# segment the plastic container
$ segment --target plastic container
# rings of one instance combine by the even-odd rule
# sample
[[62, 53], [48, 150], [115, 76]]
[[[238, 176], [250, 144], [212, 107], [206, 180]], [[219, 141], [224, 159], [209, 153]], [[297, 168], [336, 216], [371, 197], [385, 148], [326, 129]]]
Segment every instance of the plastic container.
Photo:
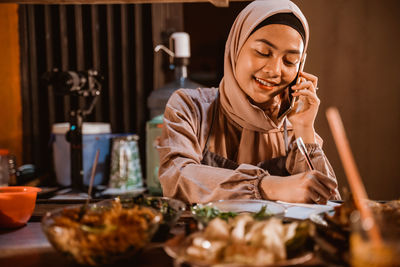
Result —
[[[162, 87], [152, 91], [147, 101], [147, 105], [150, 110], [150, 117], [153, 118], [159, 115], [163, 115], [166, 104], [175, 90], [182, 88], [190, 88], [195, 89], [203, 86], [193, 81], [188, 78], [188, 72], [187, 68], [191, 54], [190, 51], [190, 37], [188, 33], [184, 32], [175, 32], [169, 37], [170, 47], [169, 49], [161, 45], [162, 49], [170, 55], [170, 69], [174, 68], [175, 79], [171, 82], [166, 84]], [[157, 48], [157, 46], [155, 51], [160, 51]]]
[[[150, 114], [151, 118], [160, 115], [164, 114], [165, 107], [171, 95], [178, 89], [182, 88], [195, 89], [203, 86], [197, 83], [192, 81], [185, 77], [177, 77], [177, 79], [171, 82], [156, 90], [152, 91], [147, 101], [148, 108], [150, 109]], [[177, 66], [176, 69], [180, 69]]]
[[[111, 134], [111, 128], [109, 123], [84, 123], [82, 128], [82, 142], [83, 174], [83, 185], [89, 185], [92, 165], [95, 158], [96, 152], [98, 148], [100, 151], [93, 184], [98, 185], [105, 182], [109, 172], [110, 139], [116, 135]], [[53, 155], [54, 165], [57, 181], [62, 186], [71, 186], [70, 148], [70, 144], [66, 139], [66, 134], [69, 128], [69, 123], [58, 123], [53, 125], [52, 131], [54, 139], [53, 146]]]
[[161, 135], [163, 123], [163, 114], [155, 117], [151, 120], [146, 123], [146, 172], [147, 176], [146, 177], [147, 187], [151, 195], [162, 195], [162, 189], [159, 180], [158, 176], [159, 166], [159, 155], [157, 149], [159, 139]]

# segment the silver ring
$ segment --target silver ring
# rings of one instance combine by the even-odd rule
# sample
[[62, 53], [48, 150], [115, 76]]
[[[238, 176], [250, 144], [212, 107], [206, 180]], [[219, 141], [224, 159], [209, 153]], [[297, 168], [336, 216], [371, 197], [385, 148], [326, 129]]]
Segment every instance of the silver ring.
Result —
[[317, 198], [315, 201], [317, 204], [319, 202], [321, 198], [319, 194]]

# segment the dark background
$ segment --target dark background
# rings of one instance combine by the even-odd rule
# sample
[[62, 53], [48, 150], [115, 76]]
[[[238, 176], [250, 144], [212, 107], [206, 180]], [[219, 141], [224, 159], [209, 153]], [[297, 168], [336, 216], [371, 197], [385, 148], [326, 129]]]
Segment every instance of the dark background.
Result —
[[[328, 107], [334, 106], [339, 109], [355, 159], [369, 195], [373, 199], [396, 199], [400, 197], [400, 174], [398, 170], [400, 145], [399, 133], [400, 127], [400, 105], [398, 100], [400, 96], [400, 18], [400, 2], [396, 0], [309, 0], [296, 2], [307, 18], [310, 26], [310, 42], [305, 70], [319, 77], [319, 96], [322, 101], [316, 123], [316, 130], [324, 140], [324, 149], [336, 172], [341, 189], [347, 185], [346, 178], [324, 113]], [[160, 84], [170, 81], [172, 76], [167, 63], [167, 57], [162, 55], [155, 56], [151, 48], [164, 41], [173, 30], [189, 32], [191, 39], [192, 56], [189, 71], [191, 79], [207, 86], [217, 86], [223, 74], [223, 57], [225, 41], [235, 17], [248, 2], [232, 2], [228, 8], [220, 8], [207, 3], [164, 4], [142, 5], [140, 34], [136, 35], [138, 19], [135, 5], [98, 5], [99, 23], [100, 70], [105, 74], [106, 82], [101, 102], [91, 121], [110, 121], [114, 132], [137, 132], [144, 136], [144, 124], [150, 117], [145, 103], [152, 90], [157, 90]], [[23, 87], [24, 117], [38, 109], [40, 129], [32, 130], [36, 126], [32, 123], [24, 128], [25, 143], [24, 148], [25, 162], [35, 162], [45, 172], [50, 172], [51, 156], [48, 151], [48, 138], [51, 124], [46, 107], [49, 96], [47, 91], [40, 90], [36, 80], [36, 85], [39, 96], [29, 94], [33, 84], [32, 69], [38, 78], [48, 67], [44, 62], [46, 50], [43, 46], [45, 42], [43, 15], [45, 11], [43, 6], [35, 5], [33, 9], [28, 5], [22, 5], [21, 17], [28, 20], [23, 25], [28, 25], [33, 12], [37, 20], [34, 27], [21, 28], [22, 50], [22, 63], [28, 76]], [[155, 7], [162, 10], [178, 10], [177, 15], [170, 17], [166, 24], [156, 24]], [[85, 68], [92, 66], [95, 57], [87, 54], [92, 52], [91, 43], [93, 39], [90, 34], [85, 34], [84, 50], [87, 61]], [[91, 6], [83, 5], [83, 26], [89, 33], [91, 29]], [[77, 68], [77, 49], [69, 48], [70, 68]], [[65, 120], [65, 110], [58, 108], [53, 115], [53, 122]], [[134, 52], [138, 45], [142, 46], [142, 64], [137, 64], [138, 53]], [[67, 6], [66, 14], [74, 21], [75, 12], [73, 6]], [[54, 18], [60, 14], [58, 6], [51, 6], [50, 11]], [[70, 42], [76, 43], [76, 31], [69, 29]], [[110, 81], [110, 59], [115, 63], [113, 80]], [[24, 56], [36, 55], [36, 67]], [[113, 21], [112, 37], [110, 40], [107, 26]], [[144, 138], [142, 138], [141, 148], [144, 167]], [[63, 61], [54, 57], [53, 64]], [[30, 36], [35, 28], [36, 39]], [[121, 20], [122, 14], [127, 14], [126, 20]], [[37, 47], [32, 50], [32, 39]], [[59, 27], [57, 18], [53, 27]], [[58, 44], [60, 39], [55, 38], [54, 45]], [[138, 88], [137, 81], [140, 77], [141, 84]], [[158, 34], [154, 27], [161, 27]], [[115, 49], [108, 49], [112, 43]], [[111, 57], [107, 51], [113, 51]], [[156, 71], [158, 64], [161, 69]], [[111, 20], [110, 13], [114, 16]]]
[[[400, 50], [400, 20], [398, 15], [400, 11], [400, 3], [395, 0], [390, 1], [368, 0], [344, 0], [340, 1], [318, 0], [309, 0], [305, 1], [295, 1], [307, 18], [310, 26], [310, 40], [305, 70], [319, 77], [319, 89], [318, 94], [322, 102], [316, 124], [316, 130], [324, 140], [324, 150], [331, 162], [337, 175], [341, 191], [348, 183], [324, 113], [328, 107], [334, 106], [339, 109], [353, 153], [368, 194], [372, 199], [400, 199], [400, 185], [399, 158], [400, 142], [399, 138], [400, 122]], [[222, 51], [232, 20], [246, 3], [231, 3], [230, 12], [225, 12], [221, 9], [214, 8], [207, 4], [185, 4], [185, 30], [191, 35], [193, 56], [191, 70], [193, 78], [208, 76], [216, 87], [222, 72]], [[216, 66], [219, 71], [204, 74], [208, 66]]]

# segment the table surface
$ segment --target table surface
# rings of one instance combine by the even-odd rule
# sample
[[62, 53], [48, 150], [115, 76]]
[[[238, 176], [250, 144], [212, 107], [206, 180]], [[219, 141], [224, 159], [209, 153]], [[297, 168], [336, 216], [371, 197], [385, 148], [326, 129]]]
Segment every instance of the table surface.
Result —
[[[0, 266], [13, 266], [17, 267], [34, 266], [46, 267], [49, 266], [65, 267], [80, 266], [60, 253], [55, 250], [47, 240], [41, 229], [41, 225], [40, 222], [30, 222], [25, 226], [13, 231], [0, 231]], [[133, 259], [119, 262], [117, 266], [152, 266], [156, 267], [160, 266], [173, 266], [173, 260], [163, 251], [162, 247], [158, 247], [143, 252]]]
[[[18, 267], [33, 266], [48, 267], [52, 266], [63, 267], [81, 266], [63, 255], [52, 247], [41, 228], [40, 218], [48, 211], [68, 205], [80, 204], [83, 201], [65, 200], [67, 201], [59, 200], [38, 200], [36, 204], [35, 210], [29, 222], [23, 227], [16, 229], [0, 229], [0, 266], [11, 266]], [[152, 266], [156, 267], [160, 266], [173, 266], [173, 259], [168, 256], [164, 251], [161, 244], [152, 244], [152, 249], [146, 249], [133, 258], [129, 260], [118, 262], [118, 266]]]
[[[38, 201], [35, 210], [30, 221], [24, 226], [20, 228], [10, 230], [4, 229], [0, 229], [0, 266], [13, 266], [17, 267], [34, 266], [46, 267], [51, 266], [64, 267], [81, 266], [63, 255], [54, 249], [47, 239], [41, 228], [40, 218], [48, 211], [58, 207], [74, 204], [70, 202], [65, 203], [61, 201], [57, 202]], [[166, 254], [161, 243], [150, 244], [151, 247], [146, 249], [134, 257], [111, 266], [147, 266], [162, 267], [174, 266], [173, 259]], [[172, 231], [173, 234], [184, 233], [184, 222], [181, 221]], [[315, 258], [306, 264], [308, 266], [316, 266], [321, 265], [321, 261]]]

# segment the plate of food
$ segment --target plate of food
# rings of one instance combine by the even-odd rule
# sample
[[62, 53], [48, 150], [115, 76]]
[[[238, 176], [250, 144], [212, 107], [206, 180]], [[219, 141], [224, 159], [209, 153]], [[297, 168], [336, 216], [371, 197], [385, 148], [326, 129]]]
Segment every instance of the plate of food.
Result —
[[47, 238], [54, 248], [82, 265], [89, 265], [93, 266], [106, 264], [110, 264], [119, 260], [134, 256], [136, 253], [149, 244], [162, 219], [162, 214], [151, 208], [138, 205], [126, 206], [121, 203], [119, 199], [115, 199], [87, 205], [74, 205], [62, 208], [56, 209], [45, 214], [42, 220], [42, 228]]
[[260, 219], [266, 219], [272, 217], [272, 216], [282, 218], [285, 216], [286, 209], [283, 205], [270, 201], [265, 200], [243, 199], [236, 199], [234, 200], [223, 200], [212, 202], [205, 204], [198, 204], [192, 207], [191, 211], [194, 218], [203, 226], [207, 225], [208, 222], [217, 217], [222, 219], [227, 220], [236, 216], [242, 213], [251, 213], [255, 218]]
[[308, 221], [294, 222], [283, 222], [282, 218], [275, 217], [259, 220], [253, 217], [251, 213], [241, 213], [236, 216], [228, 218], [227, 220], [217, 217], [209, 221], [206, 227], [201, 231], [196, 232], [188, 236], [177, 236], [167, 241], [164, 248], [167, 254], [173, 258], [178, 265], [184, 263], [195, 266], [287, 266], [305, 263], [312, 259], [313, 255], [312, 251], [313, 245], [310, 235], [309, 229], [310, 224]]

